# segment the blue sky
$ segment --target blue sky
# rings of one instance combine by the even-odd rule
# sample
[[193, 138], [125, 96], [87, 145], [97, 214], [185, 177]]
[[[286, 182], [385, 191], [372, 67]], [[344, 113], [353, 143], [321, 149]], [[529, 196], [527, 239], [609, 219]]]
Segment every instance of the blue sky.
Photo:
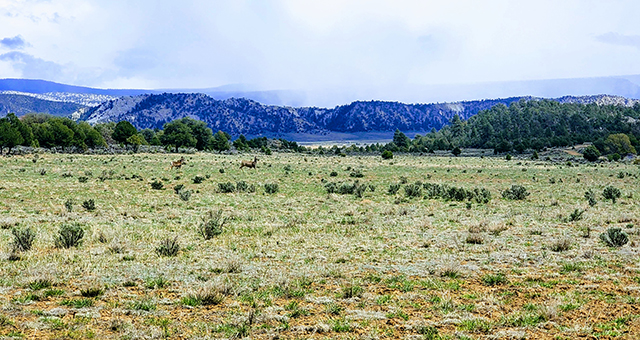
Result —
[[423, 86], [545, 79], [595, 77], [640, 74], [640, 40], [640, 1], [604, 0], [467, 1], [285, 0], [174, 1], [150, 0], [125, 1], [121, 0], [0, 0], [0, 78], [36, 78], [77, 85], [107, 88], [202, 88], [238, 84], [247, 89], [260, 90], [284, 89], [333, 94], [347, 92], [355, 99], [400, 98], [402, 91]]

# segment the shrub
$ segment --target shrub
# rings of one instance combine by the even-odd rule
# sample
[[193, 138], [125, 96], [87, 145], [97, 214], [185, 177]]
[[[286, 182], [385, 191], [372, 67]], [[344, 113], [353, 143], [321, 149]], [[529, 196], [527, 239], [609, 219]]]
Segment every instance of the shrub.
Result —
[[277, 183], [266, 183], [264, 184], [265, 192], [268, 194], [274, 194], [278, 192], [279, 191], [279, 187]]
[[192, 180], [194, 184], [198, 184], [202, 183], [205, 179], [203, 176], [196, 175]]
[[23, 229], [19, 229], [15, 228], [11, 230], [14, 238], [12, 245], [13, 251], [26, 251], [30, 250], [35, 239], [35, 234], [31, 228]]
[[569, 218], [569, 221], [574, 222], [572, 221], [577, 221], [582, 219], [582, 215], [583, 215], [585, 211], [580, 209], [578, 209], [577, 208], [570, 214]]
[[394, 184], [390, 184], [388, 191], [388, 192], [390, 195], [394, 195], [400, 190], [401, 186], [399, 183], [392, 183]]
[[162, 190], [163, 188], [163, 183], [160, 181], [157, 180], [151, 183], [151, 185], [152, 189], [157, 190]]
[[602, 194], [605, 199], [609, 199], [612, 200], [612, 203], [615, 204], [616, 200], [621, 197], [621, 193], [620, 190], [612, 186], [608, 186], [603, 190], [603, 194]]
[[536, 151], [534, 151], [531, 157], [532, 160], [538, 160], [539, 158], [538, 152]]
[[386, 160], [394, 158], [393, 157], [393, 153], [391, 151], [387, 150], [386, 150], [382, 152], [381, 157]]
[[88, 177], [83, 176], [79, 176], [81, 177], [78, 177], [78, 181], [81, 183], [84, 183], [88, 181]]
[[236, 186], [231, 182], [225, 182], [223, 183], [218, 183], [218, 192], [220, 192], [226, 194], [231, 193], [236, 191]]
[[600, 239], [606, 244], [611, 247], [621, 247], [627, 243], [628, 243], [628, 235], [624, 232], [623, 232], [621, 228], [616, 227], [612, 228], [608, 228], [606, 232], [601, 234]]
[[343, 286], [342, 289], [341, 297], [344, 299], [350, 299], [348, 298], [358, 297], [362, 296], [363, 292], [363, 288], [356, 284], [348, 284], [350, 285]]
[[184, 184], [179, 184], [175, 186], [174, 187], [174, 191], [176, 194], [180, 194], [180, 190], [181, 192], [184, 188]]
[[595, 146], [591, 145], [584, 150], [583, 157], [585, 159], [588, 161], [592, 162], [597, 161], [601, 154], [600, 152]]
[[225, 182], [227, 183], [218, 183], [218, 192], [223, 193], [232, 193], [236, 191], [234, 183], [230, 182]]
[[487, 274], [482, 277], [482, 281], [484, 285], [489, 286], [493, 286], [501, 284], [504, 284], [508, 282], [508, 280], [504, 274], [503, 273], [499, 273], [497, 274]]
[[354, 171], [350, 173], [350, 177], [356, 178], [360, 178], [364, 177], [364, 175], [361, 170], [357, 169], [359, 170], [354, 170]]
[[473, 200], [474, 200], [478, 203], [485, 204], [489, 202], [490, 201], [492, 197], [491, 193], [488, 189], [484, 188], [479, 189], [475, 188], [473, 191]]
[[206, 306], [213, 305], [217, 305], [221, 303], [224, 299], [224, 295], [217, 290], [213, 287], [207, 286], [209, 287], [204, 287], [199, 290], [194, 295], [190, 295], [188, 298], [197, 302], [197, 305], [202, 305]]
[[180, 249], [180, 246], [177, 240], [177, 235], [176, 237], [172, 239], [170, 238], [166, 238], [160, 242], [161, 243], [157, 246], [155, 251], [158, 255], [172, 257], [177, 255]]
[[63, 224], [60, 228], [57, 236], [54, 241], [56, 248], [67, 248], [76, 247], [80, 245], [84, 236], [84, 229], [80, 225], [76, 224]]
[[456, 146], [452, 150], [452, 154], [455, 156], [459, 156], [462, 152], [460, 148]]
[[239, 192], [245, 192], [249, 191], [249, 185], [244, 181], [237, 181], [236, 184], [236, 191]]
[[506, 190], [502, 192], [502, 196], [506, 199], [515, 200], [522, 200], [527, 199], [525, 198], [531, 194], [529, 193], [528, 193], [526, 188], [520, 185], [512, 185], [511, 188], [507, 189]]
[[510, 161], [512, 158], [513, 157], [509, 154], [507, 154], [505, 158], [507, 161]]
[[470, 233], [467, 237], [465, 241], [466, 243], [471, 244], [482, 244], [484, 243], [484, 239], [482, 235], [478, 233]]
[[179, 195], [180, 199], [184, 201], [188, 201], [190, 199], [192, 192], [191, 190], [181, 190], [179, 193]]
[[569, 250], [571, 247], [571, 241], [567, 238], [563, 238], [557, 240], [549, 246], [550, 250], [554, 251], [555, 252], [561, 252]]
[[83, 208], [84, 208], [88, 211], [93, 211], [96, 209], [95, 202], [93, 199], [91, 199], [84, 201], [82, 204]]
[[596, 195], [592, 190], [589, 190], [585, 192], [585, 199], [587, 199], [589, 205], [593, 207], [594, 206], [597, 204]]
[[418, 197], [422, 195], [422, 184], [420, 183], [416, 183], [414, 184], [408, 184], [404, 186], [405, 196], [410, 197]]
[[330, 173], [330, 177], [337, 177], [338, 175], [339, 174], [335, 171], [333, 171]]
[[104, 289], [103, 289], [99, 287], [88, 287], [90, 288], [82, 289], [80, 292], [83, 297], [93, 298], [101, 295], [104, 293]]
[[66, 209], [68, 212], [72, 212], [73, 208], [74, 202], [72, 199], [67, 199], [64, 204]]
[[333, 182], [329, 182], [325, 184], [325, 189], [326, 189], [328, 194], [335, 193], [337, 192], [337, 188], [338, 188], [337, 184]]
[[222, 216], [222, 210], [217, 210], [215, 211], [209, 211], [198, 228], [198, 232], [205, 240], [209, 240], [215, 236], [220, 235], [223, 231], [223, 227], [227, 219]]

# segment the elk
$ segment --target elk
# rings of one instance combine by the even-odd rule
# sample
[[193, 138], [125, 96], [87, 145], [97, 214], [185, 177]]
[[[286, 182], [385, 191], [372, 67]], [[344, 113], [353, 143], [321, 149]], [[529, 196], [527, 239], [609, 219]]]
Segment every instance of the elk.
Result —
[[258, 160], [255, 156], [253, 161], [242, 161], [240, 167], [241, 170], [243, 167], [254, 168], [254, 169], [256, 168], [256, 164]]
[[181, 168], [182, 165], [186, 163], [185, 162], [184, 157], [182, 157], [177, 161], [173, 161], [172, 160], [170, 169], [177, 168], [177, 169]]

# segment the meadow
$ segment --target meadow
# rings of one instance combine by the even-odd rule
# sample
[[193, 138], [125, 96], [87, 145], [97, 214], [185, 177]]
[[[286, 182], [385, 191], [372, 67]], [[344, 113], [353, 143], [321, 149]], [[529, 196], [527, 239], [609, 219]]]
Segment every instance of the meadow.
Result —
[[[639, 165], [611, 162], [585, 164], [564, 153], [541, 153], [539, 161], [527, 158], [427, 156], [396, 155], [389, 161], [377, 156], [325, 156], [285, 153], [258, 156], [257, 169], [240, 169], [240, 161], [253, 159], [253, 155], [188, 154], [181, 169], [170, 169], [170, 161], [179, 159], [178, 154], [81, 155], [73, 154], [44, 154], [3, 157], [0, 175], [0, 338], [33, 339], [206, 339], [229, 338], [276, 339], [546, 339], [603, 338], [631, 339], [640, 337], [640, 268], [638, 264], [640, 221]], [[491, 195], [489, 202], [429, 195], [436, 184], [469, 190], [486, 189]], [[618, 227], [629, 239], [624, 245], [607, 244], [599, 235]], [[517, 198], [501, 195], [515, 184], [527, 190]], [[603, 197], [606, 187], [619, 189], [621, 196], [614, 202]], [[584, 196], [590, 190], [592, 203]]]

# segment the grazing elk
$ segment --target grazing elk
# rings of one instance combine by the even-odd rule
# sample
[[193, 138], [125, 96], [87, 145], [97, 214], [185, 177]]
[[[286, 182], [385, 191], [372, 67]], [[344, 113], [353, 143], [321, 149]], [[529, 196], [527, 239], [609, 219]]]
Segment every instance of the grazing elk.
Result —
[[241, 164], [240, 169], [244, 168], [242, 167], [254, 168], [254, 169], [256, 168], [256, 164], [258, 160], [255, 156], [253, 161], [242, 161]]
[[177, 161], [173, 161], [172, 160], [170, 169], [171, 169], [175, 168], [180, 169], [183, 164], [184, 166], [185, 162], [184, 157], [182, 157]]

